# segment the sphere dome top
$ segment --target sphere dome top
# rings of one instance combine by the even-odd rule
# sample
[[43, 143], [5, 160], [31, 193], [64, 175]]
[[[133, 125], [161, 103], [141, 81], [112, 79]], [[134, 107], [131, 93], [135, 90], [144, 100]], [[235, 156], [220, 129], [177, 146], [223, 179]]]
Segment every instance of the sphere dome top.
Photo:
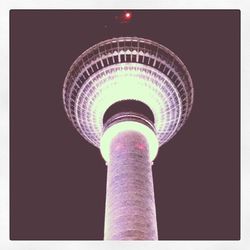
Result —
[[89, 142], [98, 147], [105, 128], [103, 120], [106, 111], [115, 103], [125, 100], [134, 100], [142, 102], [152, 111], [154, 118], [153, 128], [160, 146], [170, 140], [178, 131], [182, 127], [190, 113], [193, 102], [193, 86], [191, 77], [185, 65], [171, 50], [160, 44], [147, 39], [135, 37], [120, 37], [103, 41], [91, 47], [85, 51], [74, 61], [67, 74], [64, 82], [63, 91], [63, 100], [65, 109], [68, 117], [81, 135]]

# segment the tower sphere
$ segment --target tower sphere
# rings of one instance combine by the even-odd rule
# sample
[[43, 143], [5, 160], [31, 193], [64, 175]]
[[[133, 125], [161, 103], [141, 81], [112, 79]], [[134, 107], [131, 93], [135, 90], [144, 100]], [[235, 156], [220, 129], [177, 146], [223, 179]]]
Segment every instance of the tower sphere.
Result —
[[[169, 141], [178, 131], [182, 127], [190, 113], [193, 101], [193, 84], [189, 73], [183, 62], [170, 50], [164, 46], [153, 41], [147, 39], [135, 37], [120, 37], [103, 41], [91, 47], [82, 53], [75, 61], [70, 68], [65, 79], [63, 90], [63, 99], [66, 112], [68, 117], [72, 122], [74, 126], [84, 138], [96, 147], [100, 147], [101, 142], [110, 121], [117, 119], [124, 119], [129, 116], [133, 120], [138, 118], [151, 129], [144, 129], [155, 133], [157, 142], [154, 142], [155, 147], [160, 146]], [[122, 102], [131, 100], [145, 105], [145, 109], [151, 110], [154, 119], [148, 119], [148, 116], [132, 112], [121, 112], [120, 116], [115, 116], [108, 121], [104, 121], [107, 110], [111, 109], [115, 104], [117, 108]], [[155, 157], [157, 150], [153, 149], [151, 158]], [[134, 126], [136, 122], [131, 121], [127, 124]], [[149, 139], [154, 137], [149, 134]]]

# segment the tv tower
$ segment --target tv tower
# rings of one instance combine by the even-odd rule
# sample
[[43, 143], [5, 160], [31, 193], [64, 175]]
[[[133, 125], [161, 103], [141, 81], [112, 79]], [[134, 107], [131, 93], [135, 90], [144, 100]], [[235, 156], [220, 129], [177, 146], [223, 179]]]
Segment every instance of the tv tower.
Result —
[[67, 115], [79, 133], [89, 142], [100, 149], [102, 156], [106, 162], [107, 168], [106, 202], [104, 240], [158, 240], [158, 235], [152, 173], [152, 166], [159, 147], [170, 140], [181, 128], [189, 116], [193, 101], [193, 86], [191, 78], [187, 69], [181, 60], [169, 49], [153, 41], [136, 37], [120, 37], [103, 41], [91, 47], [82, 53], [75, 61], [70, 68], [65, 79], [63, 90], [63, 101]]

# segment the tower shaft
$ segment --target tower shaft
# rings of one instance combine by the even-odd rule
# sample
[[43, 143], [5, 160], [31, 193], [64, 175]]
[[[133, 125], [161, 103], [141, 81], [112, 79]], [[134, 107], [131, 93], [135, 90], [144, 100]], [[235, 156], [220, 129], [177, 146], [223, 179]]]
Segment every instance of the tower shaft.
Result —
[[154, 193], [152, 171], [152, 163], [149, 157], [149, 143], [144, 135], [136, 131], [125, 131], [115, 135], [111, 142], [109, 152], [110, 156], [107, 171], [107, 182], [106, 203], [104, 240], [158, 240]]

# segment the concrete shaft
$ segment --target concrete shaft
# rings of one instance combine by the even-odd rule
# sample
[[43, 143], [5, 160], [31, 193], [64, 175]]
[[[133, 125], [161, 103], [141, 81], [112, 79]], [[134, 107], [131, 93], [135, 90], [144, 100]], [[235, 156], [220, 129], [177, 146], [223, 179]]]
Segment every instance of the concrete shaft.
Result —
[[152, 163], [149, 159], [148, 144], [147, 140], [141, 133], [133, 131], [128, 131], [120, 133], [112, 139], [110, 150], [110, 162], [108, 163], [106, 204], [105, 221], [104, 240], [158, 240], [154, 193], [152, 173]]

